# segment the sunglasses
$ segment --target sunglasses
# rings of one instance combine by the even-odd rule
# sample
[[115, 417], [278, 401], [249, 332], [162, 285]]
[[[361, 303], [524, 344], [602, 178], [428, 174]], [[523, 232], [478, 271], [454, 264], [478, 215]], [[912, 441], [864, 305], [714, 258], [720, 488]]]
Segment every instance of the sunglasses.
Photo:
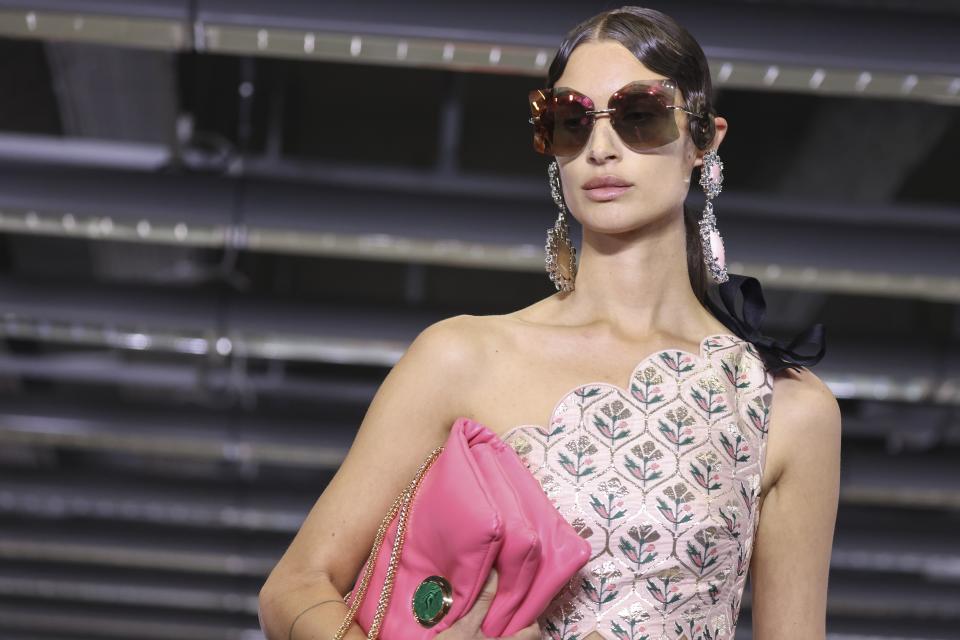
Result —
[[609, 113], [612, 127], [626, 146], [635, 151], [640, 152], [656, 148], [676, 140], [680, 134], [672, 110], [679, 110], [697, 118], [704, 117], [675, 104], [677, 85], [669, 79], [632, 81], [610, 96], [606, 109], [595, 109], [593, 100], [580, 92], [564, 87], [532, 90], [528, 97], [532, 116], [528, 121], [534, 125], [533, 147], [537, 152], [546, 155], [576, 155], [588, 142], [598, 114]]

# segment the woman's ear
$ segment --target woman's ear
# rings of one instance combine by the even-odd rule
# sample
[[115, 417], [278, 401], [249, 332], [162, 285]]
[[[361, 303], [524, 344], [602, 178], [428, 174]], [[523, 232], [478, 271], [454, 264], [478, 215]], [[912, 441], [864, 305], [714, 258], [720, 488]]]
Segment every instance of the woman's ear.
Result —
[[703, 156], [708, 150], [712, 149], [717, 150], [726, 135], [728, 128], [728, 124], [725, 118], [716, 115], [714, 119], [715, 130], [714, 138], [709, 148], [702, 150], [697, 150], [696, 159], [693, 166], [697, 167], [702, 166]]
[[712, 148], [717, 149], [723, 141], [728, 129], [728, 123], [726, 119], [720, 116], [716, 116], [714, 120], [716, 130], [714, 143], [712, 144]]

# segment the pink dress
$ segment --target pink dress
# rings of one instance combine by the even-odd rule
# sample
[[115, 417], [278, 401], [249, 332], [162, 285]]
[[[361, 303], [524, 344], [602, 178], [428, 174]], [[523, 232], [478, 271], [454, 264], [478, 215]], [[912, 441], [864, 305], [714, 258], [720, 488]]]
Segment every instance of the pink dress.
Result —
[[502, 437], [517, 452], [556, 507], [592, 545], [592, 557], [558, 594], [539, 619], [543, 639], [582, 640], [594, 630], [608, 640], [722, 640], [734, 637], [759, 517], [758, 503], [764, 466], [773, 377], [752, 343], [730, 333], [704, 337], [698, 354], [676, 349], [658, 351], [638, 362], [624, 388], [602, 382], [577, 385], [556, 403], [549, 425], [519, 425]]

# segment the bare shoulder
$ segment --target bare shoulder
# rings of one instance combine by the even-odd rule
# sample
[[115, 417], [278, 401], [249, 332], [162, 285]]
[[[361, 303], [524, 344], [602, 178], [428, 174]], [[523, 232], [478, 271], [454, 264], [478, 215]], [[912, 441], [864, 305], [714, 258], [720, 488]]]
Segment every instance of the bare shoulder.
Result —
[[774, 481], [791, 472], [791, 465], [801, 458], [796, 454], [801, 449], [815, 458], [832, 458], [838, 454], [841, 428], [841, 414], [838, 401], [828, 385], [808, 368], [803, 367], [798, 370], [788, 369], [774, 375], [772, 404], [769, 431], [770, 435], [769, 452]]
[[413, 340], [398, 363], [414, 361], [430, 364], [444, 374], [459, 372], [484, 351], [479, 341], [482, 337], [480, 318], [464, 314], [443, 318], [427, 326]]
[[828, 411], [832, 409], [840, 410], [837, 401], [833, 393], [827, 384], [807, 367], [802, 367], [798, 369], [787, 369], [774, 375], [774, 402], [784, 404], [814, 403], [814, 408]]
[[482, 371], [482, 363], [487, 354], [510, 335], [502, 316], [481, 316], [461, 314], [442, 319], [424, 328], [409, 346], [402, 359], [421, 361], [432, 364], [441, 374], [460, 377], [474, 371]]
[[461, 314], [442, 319], [427, 326], [417, 335], [393, 368], [390, 375], [394, 377], [415, 377], [421, 384], [444, 390], [454, 403], [454, 412], [462, 412], [469, 403], [468, 393], [484, 370], [485, 356], [492, 341], [495, 324], [492, 317]]

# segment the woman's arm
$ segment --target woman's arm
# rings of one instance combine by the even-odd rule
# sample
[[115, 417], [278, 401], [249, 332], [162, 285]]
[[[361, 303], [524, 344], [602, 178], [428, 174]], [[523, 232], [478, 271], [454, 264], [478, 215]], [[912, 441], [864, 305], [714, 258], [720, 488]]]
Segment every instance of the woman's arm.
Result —
[[[372, 546], [377, 529], [394, 500], [408, 484], [429, 452], [446, 441], [452, 422], [464, 412], [465, 395], [482, 352], [477, 340], [469, 334], [470, 315], [443, 319], [422, 331], [387, 375], [370, 404], [344, 461], [312, 508], [295, 537], [266, 580], [259, 593], [261, 627], [269, 640], [288, 640], [292, 623], [297, 619], [293, 638], [331, 638], [348, 612], [342, 596], [350, 590]], [[355, 622], [345, 638], [359, 640], [367, 636]]]
[[837, 400], [825, 384], [806, 368], [799, 374], [791, 372], [775, 380], [769, 427], [768, 463], [774, 450], [781, 463], [778, 476], [763, 501], [750, 570], [752, 602], [753, 636], [754, 640], [816, 640], [825, 638], [828, 576], [839, 494], [841, 434], [841, 416]]

